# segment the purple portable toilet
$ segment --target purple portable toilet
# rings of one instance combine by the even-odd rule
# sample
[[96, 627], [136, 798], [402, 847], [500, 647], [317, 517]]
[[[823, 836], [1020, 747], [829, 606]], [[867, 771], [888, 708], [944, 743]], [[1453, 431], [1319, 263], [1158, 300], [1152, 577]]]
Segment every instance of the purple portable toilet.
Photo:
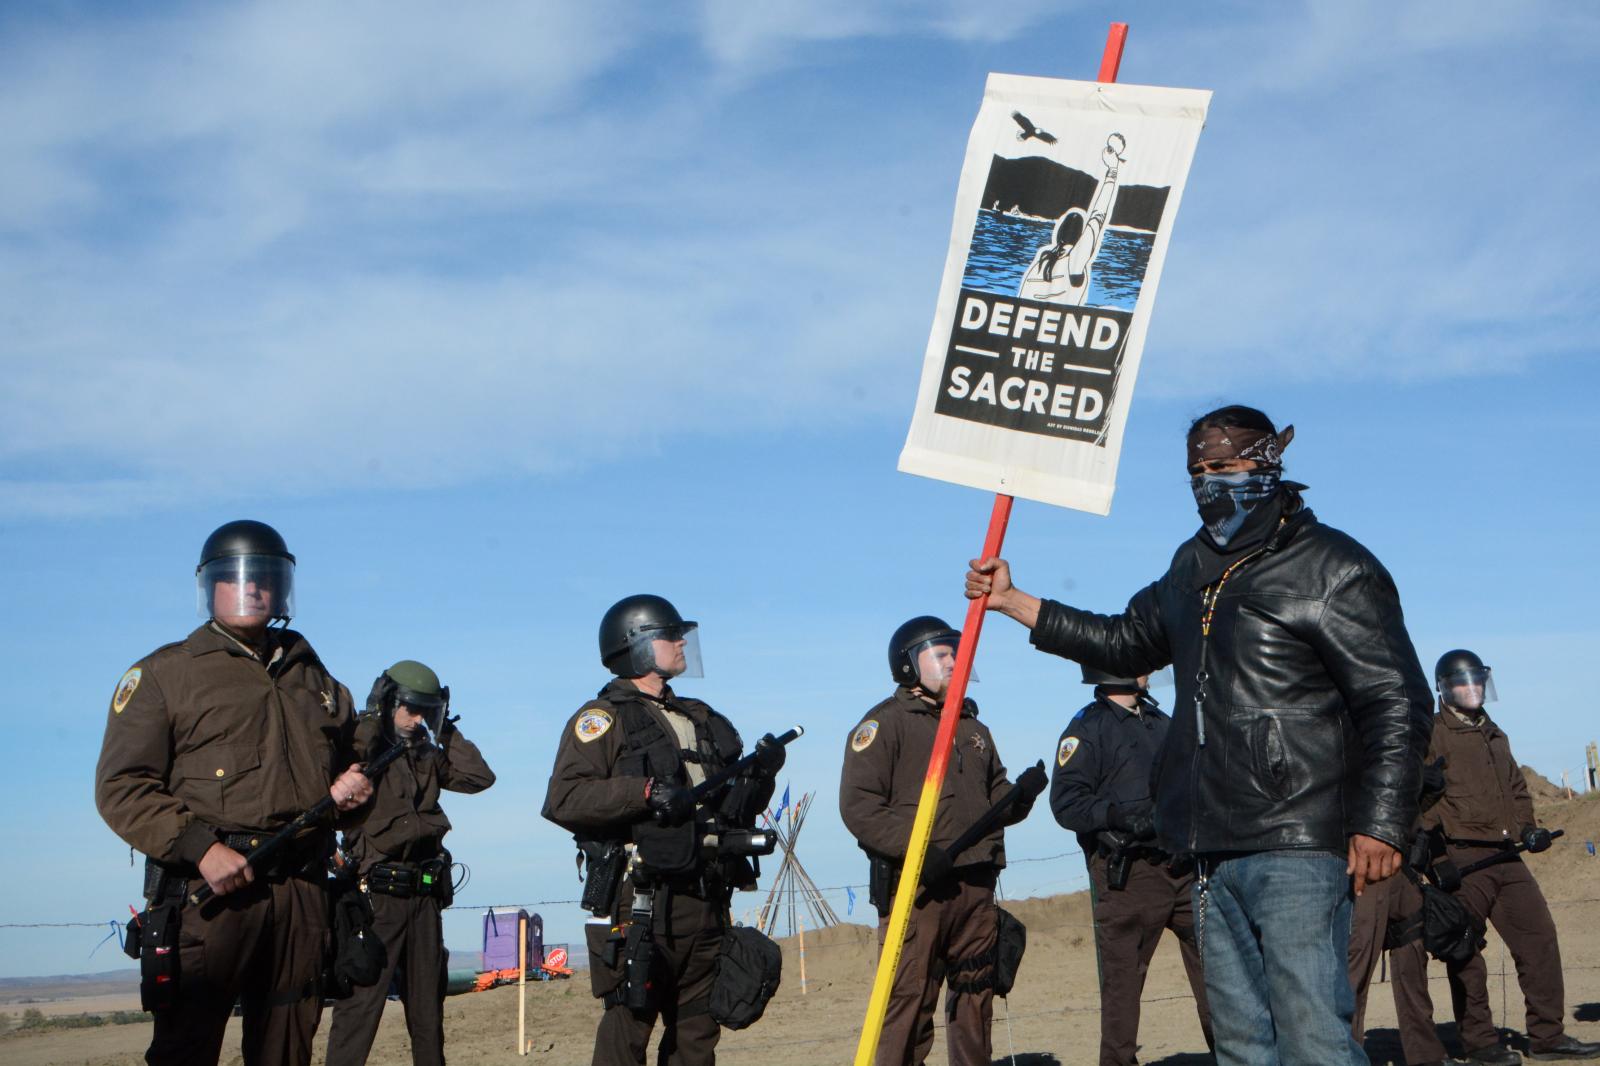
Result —
[[486, 911], [483, 928], [483, 971], [516, 970], [518, 966], [517, 930], [521, 919], [527, 919], [527, 966], [530, 971], [538, 969], [543, 962], [542, 919], [538, 914], [530, 915], [524, 908], [500, 907]]

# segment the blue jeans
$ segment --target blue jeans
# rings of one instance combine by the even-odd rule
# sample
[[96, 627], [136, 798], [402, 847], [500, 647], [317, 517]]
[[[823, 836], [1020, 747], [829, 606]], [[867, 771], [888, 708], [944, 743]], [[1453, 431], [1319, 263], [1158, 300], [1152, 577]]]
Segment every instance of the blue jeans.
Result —
[[1347, 973], [1352, 899], [1345, 858], [1318, 851], [1281, 850], [1205, 860], [1194, 890], [1206, 985], [1212, 1016], [1218, 1066], [1369, 1066], [1369, 1059], [1351, 1034], [1354, 1000]]

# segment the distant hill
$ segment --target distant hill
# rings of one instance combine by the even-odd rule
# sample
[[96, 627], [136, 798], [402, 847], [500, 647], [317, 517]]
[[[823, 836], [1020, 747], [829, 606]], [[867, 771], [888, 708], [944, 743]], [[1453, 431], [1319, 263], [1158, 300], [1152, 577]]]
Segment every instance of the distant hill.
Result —
[[[1087, 208], [1098, 184], [1097, 177], [1041, 157], [1010, 159], [994, 156], [982, 199], [983, 207], [993, 207], [997, 202], [1002, 212], [1015, 206], [1025, 213], [1046, 218], [1057, 218], [1072, 207]], [[1141, 185], [1121, 185], [1110, 221], [1112, 225], [1153, 231], [1158, 230], [1169, 188]]]

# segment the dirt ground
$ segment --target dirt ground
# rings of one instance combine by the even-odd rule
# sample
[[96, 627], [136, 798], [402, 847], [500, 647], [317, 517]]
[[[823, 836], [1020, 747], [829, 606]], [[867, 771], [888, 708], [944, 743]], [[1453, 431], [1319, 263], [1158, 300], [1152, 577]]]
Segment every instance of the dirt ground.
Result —
[[[1008, 1001], [997, 1002], [993, 1037], [996, 1062], [1028, 1066], [1092, 1063], [1097, 1057], [1099, 1019], [1096, 968], [1087, 896], [1081, 893], [1007, 904], [1028, 927], [1029, 943], [1017, 986]], [[843, 926], [806, 936], [806, 987], [802, 993], [797, 945], [786, 941], [783, 986], [762, 1021], [747, 1031], [725, 1034], [718, 1051], [721, 1062], [779, 1066], [849, 1062], [853, 1054], [873, 975], [876, 952], [871, 932], [861, 926]], [[1563, 802], [1540, 802], [1541, 821], [1568, 831], [1551, 851], [1528, 860], [1551, 903], [1560, 933], [1569, 1031], [1583, 1039], [1600, 1040], [1600, 860], [1588, 854], [1584, 842], [1600, 839], [1600, 794]], [[528, 1054], [519, 1058], [516, 1046], [518, 991], [513, 986], [447, 1000], [447, 1055], [455, 1064], [587, 1064], [597, 1012], [582, 972], [572, 980], [527, 987]], [[1140, 1061], [1168, 1066], [1198, 1066], [1208, 1061], [1174, 942], [1168, 937], [1153, 961], [1144, 997]], [[141, 1062], [150, 1026], [141, 1024], [0, 1037], [0, 1060], [12, 1066], [63, 1063], [128, 1066]], [[1520, 1030], [1523, 1012], [1513, 964], [1492, 931], [1487, 952], [1497, 1022]], [[1387, 984], [1375, 984], [1368, 1013], [1368, 1050], [1375, 1064], [1402, 1063]], [[373, 1050], [373, 1063], [408, 1063], [409, 1048], [399, 1005], [391, 1002]], [[1449, 997], [1441, 964], [1430, 969], [1436, 1016], [1449, 1023]], [[236, 1020], [224, 1048], [223, 1063], [240, 1063]], [[946, 1064], [941, 1038], [928, 1062]], [[328, 1025], [326, 1014], [316, 1049], [320, 1064]], [[1453, 1026], [1445, 1024], [1447, 1046], [1454, 1040]]]

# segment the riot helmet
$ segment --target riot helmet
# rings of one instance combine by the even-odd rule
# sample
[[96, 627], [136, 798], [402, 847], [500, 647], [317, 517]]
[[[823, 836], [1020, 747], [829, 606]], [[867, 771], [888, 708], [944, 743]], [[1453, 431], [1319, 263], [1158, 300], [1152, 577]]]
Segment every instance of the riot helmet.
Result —
[[280, 534], [268, 524], [251, 520], [235, 520], [218, 527], [205, 541], [196, 570], [199, 615], [246, 629], [276, 621], [287, 622], [294, 614], [293, 578], [295, 559]]
[[392, 741], [401, 733], [395, 724], [394, 714], [397, 707], [402, 706], [420, 718], [431, 736], [438, 737], [448, 714], [450, 695], [449, 687], [441, 684], [436, 673], [423, 663], [413, 660], [401, 660], [385, 670], [375, 681], [367, 700], [365, 713], [380, 716], [385, 736]]
[[[934, 696], [942, 695], [947, 689], [953, 674], [961, 633], [936, 616], [917, 616], [902, 624], [894, 633], [889, 643], [888, 656], [891, 676], [898, 684], [910, 687], [920, 687]], [[978, 680], [974, 674], [969, 680]]]
[[607, 610], [600, 623], [598, 639], [601, 661], [614, 675], [625, 678], [639, 678], [653, 673], [665, 678], [703, 676], [698, 637], [698, 622], [684, 620], [677, 609], [665, 598], [649, 594], [638, 594], [621, 599]]
[[1132, 693], [1148, 691], [1149, 677], [1137, 678], [1121, 677], [1081, 663], [1082, 683]]
[[1470, 712], [1480, 712], [1486, 703], [1496, 701], [1497, 697], [1491, 668], [1485, 665], [1478, 655], [1466, 649], [1455, 649], [1444, 654], [1437, 662], [1435, 670], [1436, 688], [1443, 703], [1455, 709]]

